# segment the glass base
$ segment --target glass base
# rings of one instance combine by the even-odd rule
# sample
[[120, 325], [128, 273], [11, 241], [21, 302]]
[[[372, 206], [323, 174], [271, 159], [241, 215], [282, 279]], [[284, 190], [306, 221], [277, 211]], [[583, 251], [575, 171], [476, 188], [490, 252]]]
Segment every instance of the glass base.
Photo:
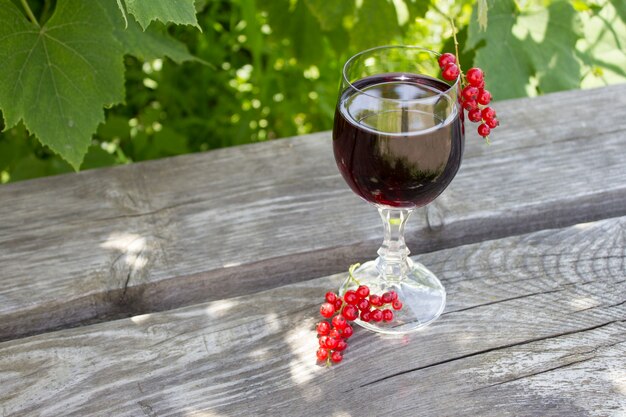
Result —
[[[354, 272], [355, 278], [363, 285], [367, 285], [370, 289], [371, 293], [381, 295], [385, 292], [392, 290], [396, 291], [403, 305], [402, 310], [394, 311], [394, 320], [390, 322], [364, 322], [359, 319], [355, 320], [357, 324], [365, 328], [376, 332], [395, 335], [399, 335], [416, 331], [428, 325], [438, 318], [445, 308], [446, 294], [444, 287], [434, 274], [421, 264], [408, 259], [408, 270], [405, 278], [394, 280], [385, 280], [378, 271], [377, 261], [370, 261], [357, 268]], [[339, 290], [341, 297], [349, 289], [355, 289], [359, 286], [348, 277]]]

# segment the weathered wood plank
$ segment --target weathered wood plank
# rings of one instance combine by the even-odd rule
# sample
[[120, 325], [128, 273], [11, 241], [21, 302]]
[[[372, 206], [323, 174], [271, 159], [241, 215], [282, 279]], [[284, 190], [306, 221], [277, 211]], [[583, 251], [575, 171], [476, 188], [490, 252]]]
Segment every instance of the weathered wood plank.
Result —
[[283, 286], [255, 294], [178, 309], [0, 343], [0, 409], [7, 416], [37, 415], [48, 416], [119, 415], [198, 416], [283, 415], [287, 416], [380, 415], [393, 411], [393, 415], [484, 416], [621, 416], [626, 406], [626, 370], [623, 360], [626, 350], [626, 217], [452, 248], [419, 257], [439, 275], [449, 290], [449, 306], [438, 323], [416, 334], [399, 339], [387, 339], [357, 328], [342, 364], [325, 370], [314, 363], [316, 310], [324, 292], [340, 283], [339, 275]]
[[[355, 197], [341, 179], [333, 161], [329, 132], [321, 134], [70, 175], [0, 186], [0, 341], [57, 328], [239, 295], [341, 271], [350, 263], [373, 256], [382, 234], [375, 210]], [[466, 157], [461, 172], [440, 199], [410, 220], [408, 241], [415, 253], [548, 228], [626, 214], [626, 171], [622, 162], [626, 146], [626, 85], [601, 89], [578, 91], [497, 103], [503, 126], [496, 131], [493, 145], [485, 148], [472, 132], [467, 139]], [[602, 123], [594, 118], [602, 113]]]

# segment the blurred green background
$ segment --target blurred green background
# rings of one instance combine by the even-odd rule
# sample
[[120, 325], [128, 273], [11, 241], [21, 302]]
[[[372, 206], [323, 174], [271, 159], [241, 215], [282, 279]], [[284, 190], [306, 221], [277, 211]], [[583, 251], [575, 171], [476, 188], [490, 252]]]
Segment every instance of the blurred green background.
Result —
[[[168, 25], [169, 34], [186, 44], [190, 52], [210, 65], [194, 61], [177, 64], [166, 58], [143, 61], [133, 56], [126, 56], [126, 103], [106, 110], [106, 122], [98, 128], [81, 169], [115, 165], [309, 133], [331, 129], [341, 66], [349, 56], [363, 49], [384, 44], [414, 44], [440, 51], [453, 51], [452, 30], [448, 19], [453, 18], [459, 33], [462, 66], [480, 65], [487, 73], [487, 87], [498, 100], [576, 88], [588, 88], [626, 81], [626, 0], [528, 1], [519, 0], [477, 1], [362, 0], [206, 0], [195, 3], [202, 32], [190, 26]], [[39, 142], [21, 124], [0, 133], [0, 179], [2, 183], [73, 171], [69, 164]], [[477, 21], [481, 14], [488, 19], [486, 31], [480, 29]]]

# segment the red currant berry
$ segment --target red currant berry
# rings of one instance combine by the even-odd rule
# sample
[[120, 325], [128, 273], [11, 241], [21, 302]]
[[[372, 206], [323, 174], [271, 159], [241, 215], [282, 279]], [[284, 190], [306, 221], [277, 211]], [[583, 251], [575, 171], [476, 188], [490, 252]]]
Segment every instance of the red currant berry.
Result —
[[496, 113], [494, 109], [490, 107], [484, 107], [486, 108], [482, 109], [482, 116], [484, 120], [487, 120], [492, 119], [496, 117]]
[[492, 97], [489, 91], [487, 90], [481, 89], [477, 97], [477, 100], [479, 104], [483, 105], [487, 105], [491, 102]]
[[449, 63], [444, 69], [442, 73], [442, 77], [447, 80], [450, 81], [456, 80], [460, 73], [460, 71], [457, 65], [453, 63]]
[[392, 321], [394, 316], [392, 311], [388, 309], [386, 309], [382, 311], [383, 319], [385, 321]]
[[328, 322], [324, 321], [318, 323], [316, 328], [317, 330], [318, 335], [327, 335], [330, 331], [330, 325]]
[[462, 93], [463, 99], [468, 100], [476, 99], [478, 96], [479, 92], [478, 88], [474, 87], [475, 86], [467, 85], [462, 91]]
[[364, 322], [368, 322], [371, 320], [371, 316], [369, 311], [362, 311], [360, 317], [360, 319]]
[[479, 90], [482, 89], [484, 89], [485, 85], [485, 81], [483, 80], [482, 80], [476, 85], [475, 85]]
[[370, 304], [369, 300], [365, 299], [358, 300], [360, 301], [357, 304], [357, 308], [362, 311], [368, 311], [370, 308]]
[[332, 350], [336, 348], [338, 341], [338, 339], [330, 337], [328, 337], [325, 342], [325, 347]]
[[401, 301], [399, 300], [395, 300], [392, 302], [392, 306], [394, 310], [399, 310], [401, 309], [403, 305]]
[[497, 119], [493, 118], [494, 119], [487, 119], [485, 122], [486, 125], [491, 129], [493, 129], [499, 126], [499, 122]]
[[332, 353], [331, 358], [334, 363], [338, 363], [342, 361], [343, 358], [341, 353], [338, 351], [336, 351]]
[[335, 351], [339, 352], [344, 351], [347, 347], [348, 346], [346, 342], [343, 340], [339, 340], [335, 349]]
[[340, 310], [343, 304], [343, 300], [339, 297], [334, 303], [335, 310], [338, 311]]
[[467, 81], [473, 86], [478, 87], [479, 87], [480, 83], [484, 80], [484, 75], [481, 69], [477, 68], [472, 68], [467, 71], [466, 76]]
[[372, 320], [376, 322], [378, 322], [382, 321], [383, 318], [383, 314], [381, 310], [373, 310], [370, 315]]
[[358, 311], [356, 307], [352, 305], [347, 305], [342, 309], [342, 314], [346, 319], [350, 321], [355, 320], [358, 316]]
[[357, 303], [358, 299], [356, 292], [352, 290], [348, 290], [344, 295], [344, 299], [347, 304], [354, 305]]
[[479, 125], [477, 130], [480, 136], [485, 137], [486, 137], [489, 135], [490, 131], [490, 129], [488, 125], [484, 123], [480, 125]]
[[348, 325], [343, 329], [342, 334], [342, 336], [346, 339], [351, 337], [353, 334], [353, 328], [349, 325]]
[[326, 347], [326, 342], [328, 338], [327, 336], [323, 336], [318, 339], [318, 341], [320, 346], [322, 347]]
[[328, 352], [327, 350], [323, 348], [319, 348], [316, 353], [317, 359], [320, 361], [325, 361], [328, 357]]
[[370, 304], [373, 306], [380, 306], [382, 305], [382, 301], [380, 297], [380, 296], [373, 294], [374, 295], [370, 295], [369, 300], [370, 298]]
[[325, 298], [326, 302], [333, 304], [334, 304], [337, 299], [337, 295], [335, 293], [331, 292], [327, 292], [325, 295]]
[[323, 303], [321, 307], [320, 308], [320, 312], [323, 317], [329, 318], [334, 314], [335, 310], [335, 308], [333, 304], [327, 303]]
[[394, 301], [398, 299], [398, 295], [396, 291], [392, 290], [388, 292], [392, 295], [391, 296], [392, 301]]
[[463, 104], [463, 107], [467, 110], [469, 111], [478, 108], [478, 104], [476, 100], [472, 99], [470, 100], [465, 100]]
[[345, 318], [341, 315], [337, 315], [333, 317], [332, 322], [333, 326], [338, 329], [341, 330], [345, 328], [347, 324], [347, 322]]
[[329, 332], [329, 335], [327, 335], [331, 338], [340, 339], [341, 337], [341, 333], [338, 329], [334, 328]]
[[442, 69], [446, 67], [449, 64], [455, 64], [456, 62], [456, 56], [451, 53], [444, 53], [439, 57], [438, 61], [439, 65]]
[[356, 291], [358, 297], [360, 298], [364, 298], [368, 296], [370, 292], [369, 288], [367, 286], [363, 285], [362, 285], [358, 287]]
[[473, 122], [480, 122], [482, 119], [481, 109], [475, 108], [470, 110], [469, 109], [468, 116], [469, 120]]
[[392, 299], [392, 297], [391, 293], [387, 292], [385, 292], [381, 297], [383, 304], [386, 304], [391, 303]]

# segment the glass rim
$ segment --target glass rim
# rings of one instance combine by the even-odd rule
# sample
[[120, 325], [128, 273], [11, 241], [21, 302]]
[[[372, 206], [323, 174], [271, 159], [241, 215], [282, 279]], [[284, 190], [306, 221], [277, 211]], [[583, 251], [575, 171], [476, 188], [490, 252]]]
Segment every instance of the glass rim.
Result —
[[[347, 76], [347, 70], [350, 64], [351, 64], [359, 57], [371, 52], [388, 49], [405, 49], [420, 50], [431, 54], [438, 58], [441, 54], [432, 50], [423, 47], [411, 45], [384, 45], [367, 49], [359, 52], [349, 58], [344, 64], [342, 70], [342, 77], [344, 82], [347, 83], [348, 87], [360, 93], [374, 98], [378, 100], [386, 100], [396, 102], [410, 103], [411, 102], [422, 102], [430, 98], [406, 99], [383, 98], [369, 94], [365, 91], [358, 88], [351, 83]], [[460, 75], [456, 78], [455, 82], [446, 89], [438, 93], [438, 95], [448, 95], [453, 89], [457, 90], [459, 82], [461, 76]]]

